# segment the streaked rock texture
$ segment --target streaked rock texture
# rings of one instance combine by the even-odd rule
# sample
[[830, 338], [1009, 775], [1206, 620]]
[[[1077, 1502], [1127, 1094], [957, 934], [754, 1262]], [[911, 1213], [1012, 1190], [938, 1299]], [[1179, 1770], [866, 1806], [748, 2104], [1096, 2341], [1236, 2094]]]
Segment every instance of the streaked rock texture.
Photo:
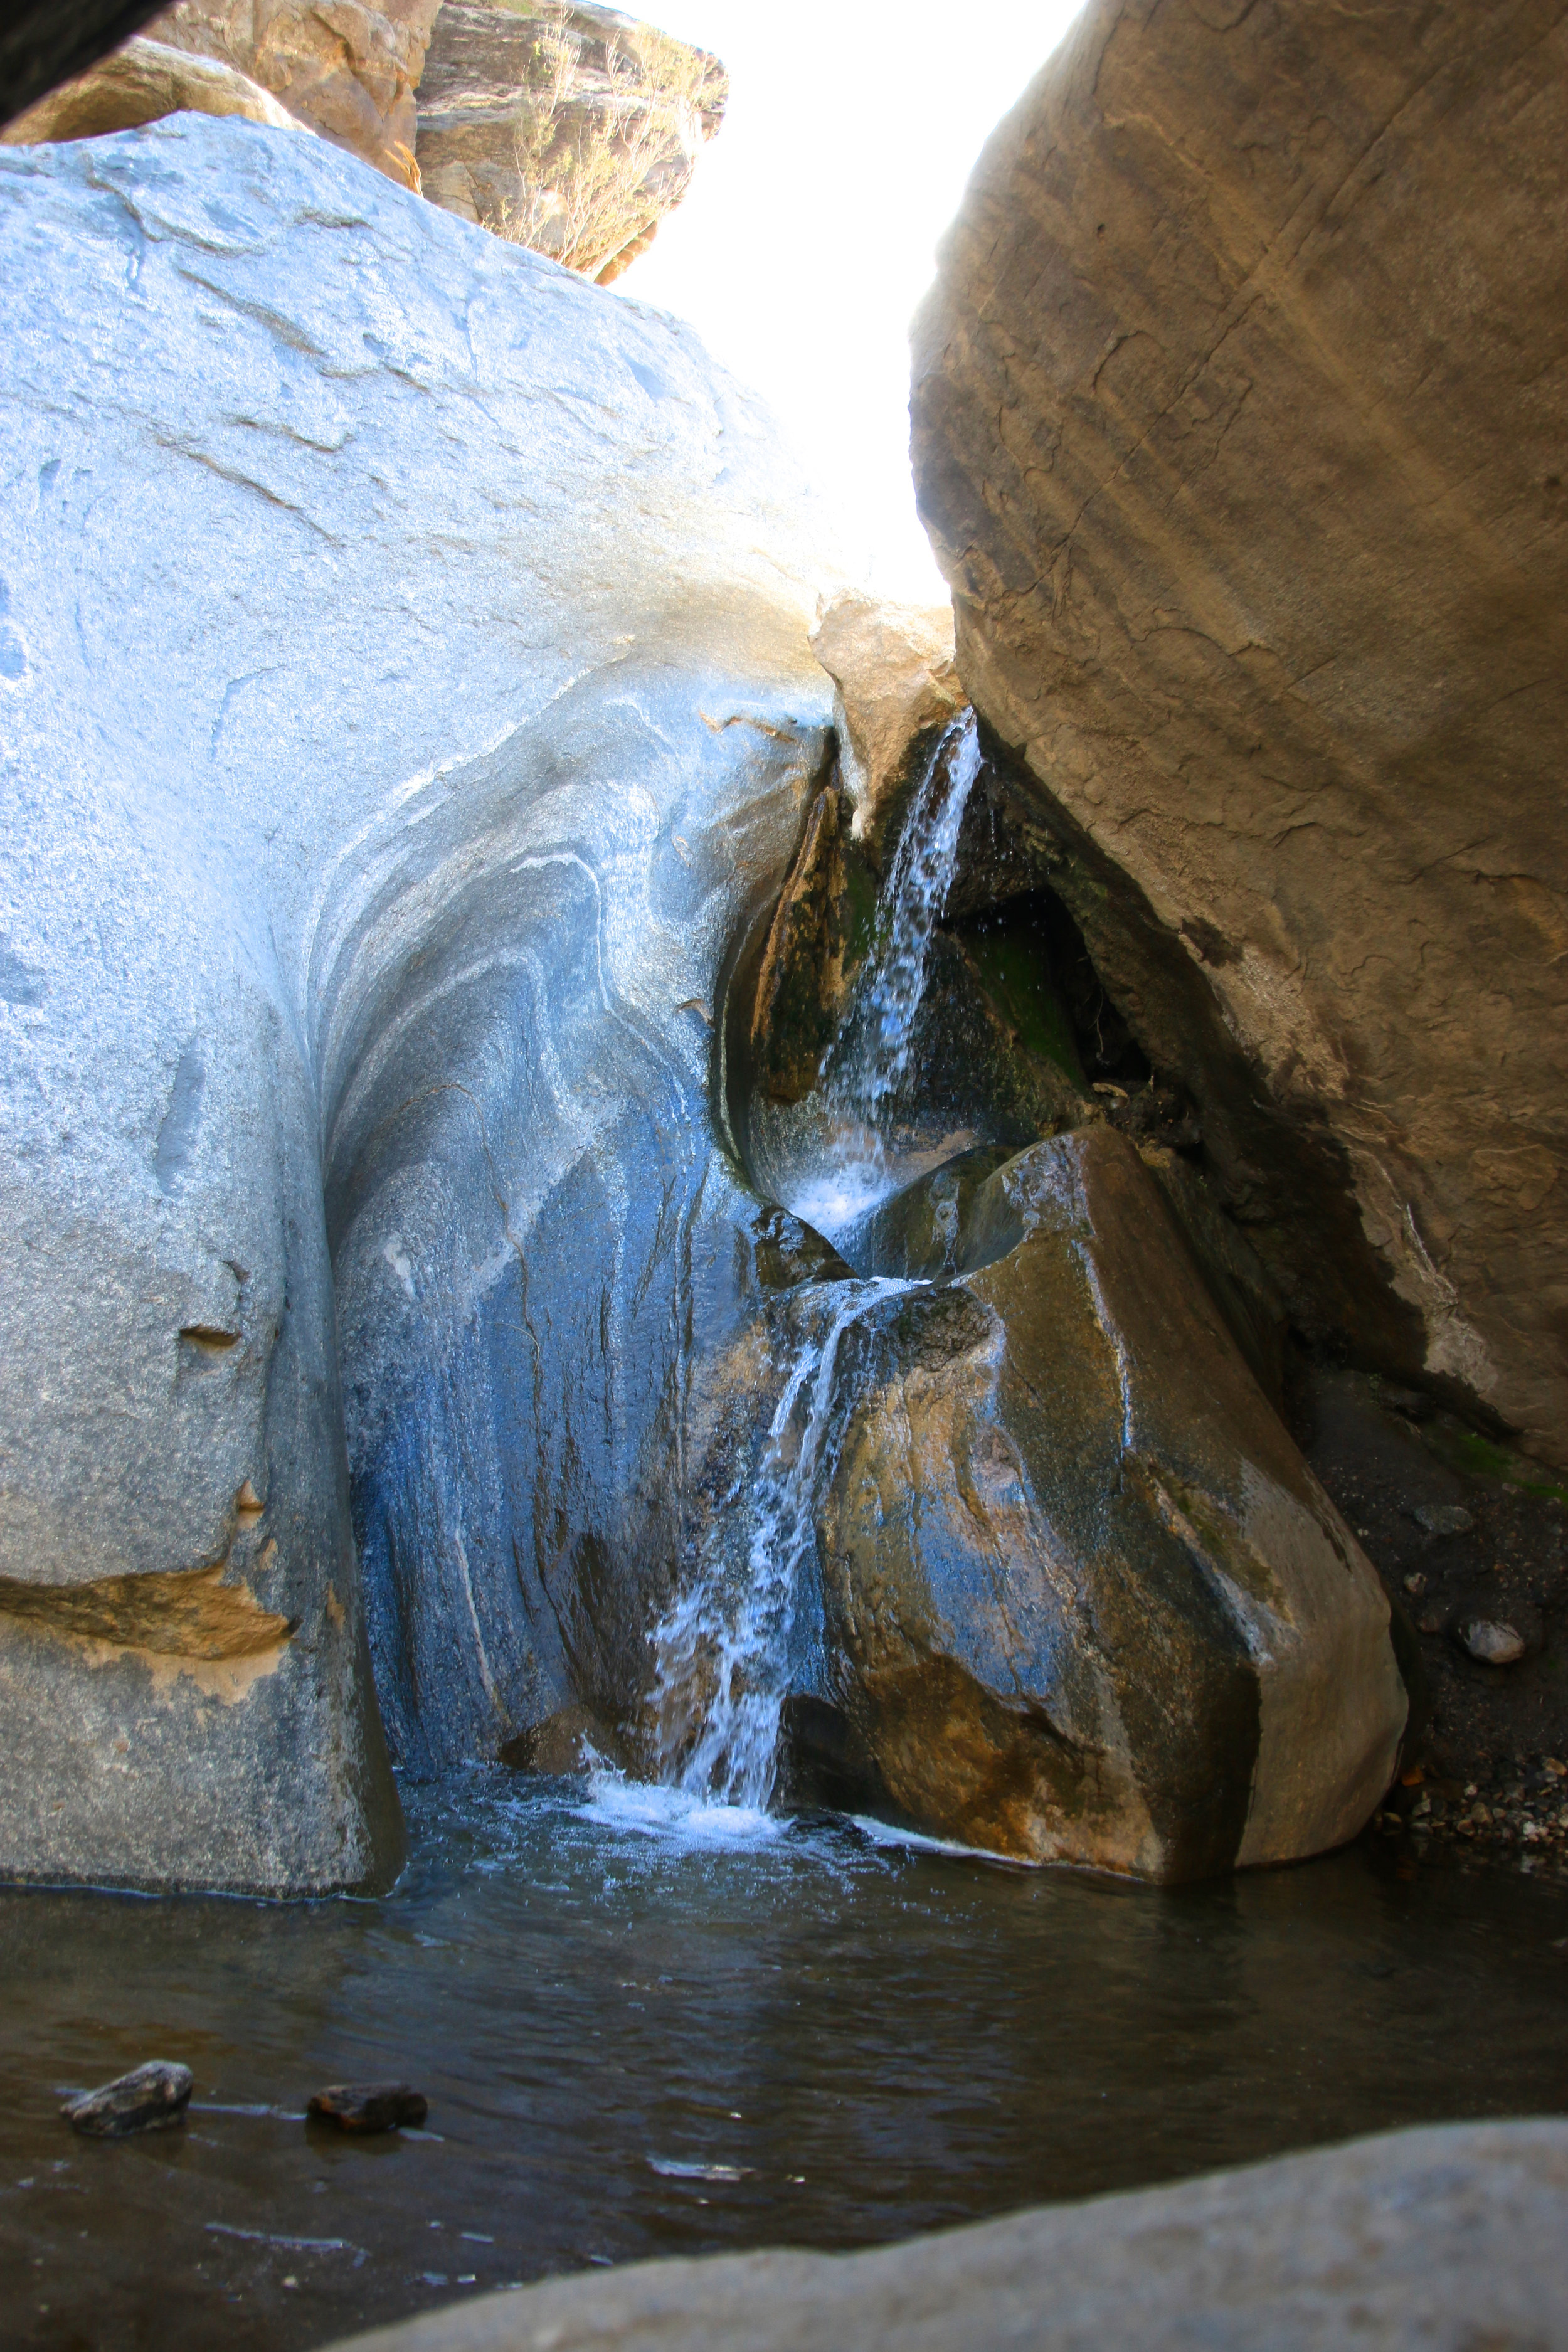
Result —
[[367, 1667], [373, 1648], [397, 1750], [417, 1764], [482, 1753], [623, 1678], [680, 1539], [679, 1433], [688, 1379], [756, 1308], [745, 1237], [763, 1213], [723, 1173], [707, 1124], [712, 994], [728, 940], [776, 897], [824, 753], [830, 688], [808, 653], [810, 524], [765, 420], [682, 330], [451, 219], [321, 142], [188, 114], [113, 139], [0, 153], [0, 385], [9, 428], [1, 555], [0, 1447], [0, 1871], [19, 1874], [293, 1889], [375, 1879], [396, 1862], [398, 1824]]
[[157, 41], [226, 62], [277, 97], [292, 116], [401, 184], [417, 189], [420, 180], [415, 158], [416, 114], [414, 94], [441, 0], [329, 0], [325, 6], [314, 0], [178, 0], [147, 29]]
[[1408, 1708], [1381, 1584], [1252, 1378], [1136, 1149], [1111, 1127], [1098, 1124], [1011, 1158], [966, 1198], [930, 1178], [841, 1244], [858, 1273], [936, 1277], [936, 1286], [895, 1294], [847, 1336], [838, 1356], [847, 1421], [824, 1521], [826, 1695], [839, 1705], [897, 1807], [926, 1831], [1026, 1859], [1071, 1861], [1173, 1881], [1323, 1851], [1358, 1832], [1391, 1780]]
[[855, 2346], [858, 2352], [957, 2352], [1025, 2343], [1041, 2352], [1187, 2352], [1194, 2344], [1297, 2352], [1469, 2352], [1479, 2346], [1555, 2348], [1562, 2341], [1561, 2246], [1568, 2221], [1568, 2125], [1550, 2121], [1440, 2126], [1388, 2134], [1197, 2180], [1034, 2210], [848, 2255], [779, 2251], [644, 2263], [482, 2296], [352, 2339], [355, 2352], [797, 2352], [815, 2345]]
[[[896, 1817], [930, 1833], [1031, 1862], [1063, 1862], [1173, 1883], [1317, 1853], [1356, 1834], [1391, 1782], [1410, 1718], [1414, 1660], [1374, 1570], [1308, 1471], [1277, 1412], [1280, 1342], [1268, 1276], [1201, 1172], [1202, 1139], [1170, 1087], [1089, 1084], [1100, 1007], [1077, 992], [1081, 943], [979, 763], [958, 816], [941, 783], [968, 737], [961, 725], [889, 822], [875, 919], [857, 921], [855, 877], [865, 862], [837, 784], [820, 792], [759, 959], [737, 958], [727, 1031], [730, 1123], [752, 1179], [828, 1231], [842, 1259], [777, 1300], [736, 1381], [758, 1428], [780, 1412], [764, 1449], [741, 1425], [726, 1433], [731, 1490], [700, 1553], [712, 1591], [744, 1590], [748, 1566], [810, 1517], [809, 1571], [788, 1616], [783, 1780], [792, 1797]], [[903, 1000], [883, 986], [906, 885], [923, 856], [936, 877], [924, 985], [896, 1085], [872, 1095]]]
[[95, 137], [142, 125], [182, 110], [240, 117], [277, 128], [301, 128], [298, 119], [267, 91], [230, 65], [139, 36], [47, 95], [0, 131], [0, 144], [21, 144]]
[[1213, 1151], [1304, 1328], [1488, 1406], [1552, 1459], [1568, 1445], [1567, 842], [1561, 780], [1568, 717], [1568, 549], [1562, 325], [1568, 301], [1568, 22], [1560, 5], [1225, 6], [1096, 0], [984, 154], [916, 332], [912, 441], [921, 507], [954, 590], [960, 671], [981, 712], [1030, 772], [1036, 819], [1079, 879], [1076, 912], [1107, 984], [1141, 1003], [1150, 1058], [1193, 1087]]
[[444, 207], [608, 284], [650, 243], [659, 221], [685, 194], [700, 147], [720, 128], [729, 89], [719, 59], [606, 7], [538, 0], [446, 0], [435, 24], [419, 92], [417, 156], [426, 194]]

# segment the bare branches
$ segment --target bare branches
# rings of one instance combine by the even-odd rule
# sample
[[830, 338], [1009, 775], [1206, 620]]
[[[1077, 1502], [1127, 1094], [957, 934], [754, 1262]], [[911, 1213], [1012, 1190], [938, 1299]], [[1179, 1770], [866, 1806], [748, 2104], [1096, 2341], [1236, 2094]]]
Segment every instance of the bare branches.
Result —
[[646, 26], [617, 27], [606, 34], [588, 13], [555, 0], [540, 13], [531, 89], [518, 118], [514, 147], [519, 192], [504, 203], [496, 226], [506, 237], [546, 253], [564, 266], [607, 283], [647, 244], [663, 214], [683, 194], [703, 138], [716, 127], [727, 89], [718, 60]]

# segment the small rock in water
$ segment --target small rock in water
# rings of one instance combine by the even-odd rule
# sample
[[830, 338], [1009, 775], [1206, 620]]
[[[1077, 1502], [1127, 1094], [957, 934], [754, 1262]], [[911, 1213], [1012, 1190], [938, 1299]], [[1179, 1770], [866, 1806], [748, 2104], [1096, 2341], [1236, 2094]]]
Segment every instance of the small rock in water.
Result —
[[1431, 1536], [1461, 1534], [1470, 1531], [1474, 1525], [1473, 1515], [1458, 1505], [1427, 1505], [1414, 1506], [1409, 1514], [1424, 1532]]
[[66, 2104], [60, 2113], [75, 2131], [90, 2137], [116, 2137], [182, 2124], [193, 2088], [193, 2074], [184, 2064], [151, 2061], [110, 2083]]
[[1497, 1665], [1510, 1665], [1523, 1658], [1527, 1645], [1524, 1638], [1513, 1625], [1483, 1619], [1468, 1619], [1461, 1622], [1457, 1629], [1460, 1643], [1471, 1657], [1480, 1662]]
[[308, 2110], [310, 2118], [330, 2122], [347, 2131], [368, 2135], [424, 2125], [428, 2110], [426, 2098], [405, 2083], [383, 2083], [333, 2085], [311, 2096]]

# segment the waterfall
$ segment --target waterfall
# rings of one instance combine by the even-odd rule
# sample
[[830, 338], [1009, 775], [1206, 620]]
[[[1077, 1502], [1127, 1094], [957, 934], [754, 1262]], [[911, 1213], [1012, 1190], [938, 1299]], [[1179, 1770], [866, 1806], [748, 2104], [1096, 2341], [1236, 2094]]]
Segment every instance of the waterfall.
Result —
[[[824, 1286], [805, 1331], [797, 1335], [754, 1485], [731, 1492], [690, 1590], [655, 1630], [656, 1691], [665, 1774], [692, 1796], [761, 1811], [773, 1795], [780, 1713], [786, 1694], [802, 1579], [815, 1560], [817, 1504], [835, 1466], [842, 1423], [833, 1409], [835, 1370], [843, 1335], [878, 1301], [917, 1286], [886, 1277]], [[738, 1505], [743, 1515], [742, 1542], [734, 1544], [731, 1512]]]
[[969, 709], [942, 731], [915, 791], [879, 898], [871, 950], [855, 982], [851, 1003], [825, 1068], [823, 1089], [832, 1123], [826, 1164], [791, 1204], [805, 1221], [834, 1240], [897, 1185], [887, 1157], [889, 1117], [908, 1073], [914, 1026], [924, 992], [931, 943], [952, 886], [964, 812], [983, 760], [974, 713]]
[[836, 1109], [862, 1116], [874, 1128], [882, 1104], [896, 1092], [906, 1073], [914, 1022], [923, 994], [931, 940], [952, 886], [963, 819], [983, 759], [974, 713], [968, 709], [942, 734], [910, 803], [895, 854], [879, 896], [873, 948], [857, 983], [851, 1013], [830, 1057], [826, 1081], [829, 1098]]
[[[879, 1301], [918, 1286], [880, 1278], [837, 1283], [801, 1297], [783, 1386], [753, 1481], [738, 1483], [723, 1502], [689, 1590], [654, 1630], [655, 1705], [664, 1777], [694, 1799], [763, 1811], [773, 1793], [780, 1715], [787, 1693], [803, 1581], [815, 1566], [818, 1507], [836, 1465], [844, 1419], [833, 1405], [837, 1361], [845, 1334]], [[819, 1202], [795, 1205], [830, 1236], [890, 1188], [883, 1128], [905, 1076], [934, 932], [951, 889], [964, 812], [982, 761], [975, 716], [969, 710], [942, 732], [914, 793], [879, 899], [873, 942], [824, 1077], [835, 1127], [832, 1160]]]

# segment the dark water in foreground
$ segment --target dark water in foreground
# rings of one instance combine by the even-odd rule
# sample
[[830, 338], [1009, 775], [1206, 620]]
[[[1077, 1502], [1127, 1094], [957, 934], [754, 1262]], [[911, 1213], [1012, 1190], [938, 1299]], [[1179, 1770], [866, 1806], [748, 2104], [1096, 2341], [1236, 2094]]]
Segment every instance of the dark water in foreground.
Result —
[[[1048, 2200], [1141, 2184], [1409, 2121], [1552, 2112], [1568, 2101], [1568, 1891], [1502, 1876], [1400, 1875], [1377, 1848], [1172, 1895], [877, 1844], [847, 1823], [779, 1828], [746, 1816], [675, 1818], [663, 1793], [520, 1780], [495, 1770], [411, 1794], [414, 1864], [391, 1897], [293, 1906], [15, 1891], [0, 1895], [0, 2020], [6, 2090], [0, 2126], [0, 2341], [58, 2347], [300, 2347], [467, 2293], [589, 2264], [767, 2242], [847, 2247]], [[78, 2141], [57, 2118], [58, 2097], [155, 2055], [185, 2060], [197, 2080], [186, 2128], [115, 2146]], [[405, 2074], [430, 2096], [430, 2135], [354, 2145], [300, 2120], [308, 2094], [330, 2080]]]

